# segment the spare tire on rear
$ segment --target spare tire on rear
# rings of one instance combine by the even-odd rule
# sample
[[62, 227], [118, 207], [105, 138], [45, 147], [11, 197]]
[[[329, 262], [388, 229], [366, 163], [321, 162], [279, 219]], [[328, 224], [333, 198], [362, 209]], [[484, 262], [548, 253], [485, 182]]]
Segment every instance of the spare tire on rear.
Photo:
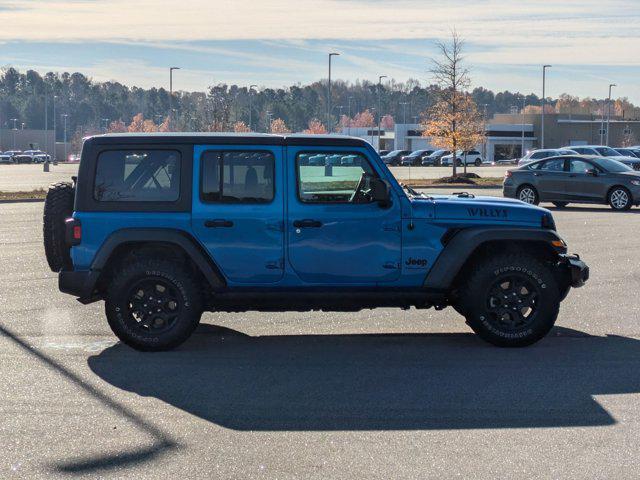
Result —
[[45, 199], [43, 219], [43, 233], [45, 253], [47, 261], [52, 271], [59, 272], [62, 268], [71, 264], [70, 250], [65, 241], [65, 220], [71, 216], [73, 212], [75, 192], [75, 188], [73, 184], [69, 182], [60, 182], [50, 186]]

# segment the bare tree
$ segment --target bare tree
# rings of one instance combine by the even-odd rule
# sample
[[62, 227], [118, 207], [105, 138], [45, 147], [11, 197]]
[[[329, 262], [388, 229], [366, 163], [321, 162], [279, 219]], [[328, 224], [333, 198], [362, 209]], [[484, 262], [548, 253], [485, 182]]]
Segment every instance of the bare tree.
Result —
[[437, 47], [440, 54], [440, 59], [431, 59], [432, 65], [430, 71], [434, 81], [439, 86], [438, 101], [425, 117], [428, 119], [423, 132], [424, 136], [432, 137], [434, 144], [452, 151], [453, 157], [453, 177], [457, 176], [456, 153], [460, 145], [460, 132], [470, 132], [470, 128], [462, 128], [462, 123], [470, 123], [470, 114], [474, 117], [477, 110], [470, 105], [470, 100], [465, 92], [470, 86], [469, 70], [463, 64], [464, 60], [463, 51], [464, 42], [454, 29], [451, 34], [451, 39], [450, 43], [438, 42]]

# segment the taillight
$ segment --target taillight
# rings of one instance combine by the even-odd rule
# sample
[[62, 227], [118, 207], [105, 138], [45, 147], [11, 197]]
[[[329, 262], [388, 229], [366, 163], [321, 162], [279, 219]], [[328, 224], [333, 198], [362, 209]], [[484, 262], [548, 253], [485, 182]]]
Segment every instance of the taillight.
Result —
[[65, 219], [65, 239], [68, 246], [72, 246], [79, 245], [82, 239], [82, 229], [80, 221], [78, 219], [70, 218]]

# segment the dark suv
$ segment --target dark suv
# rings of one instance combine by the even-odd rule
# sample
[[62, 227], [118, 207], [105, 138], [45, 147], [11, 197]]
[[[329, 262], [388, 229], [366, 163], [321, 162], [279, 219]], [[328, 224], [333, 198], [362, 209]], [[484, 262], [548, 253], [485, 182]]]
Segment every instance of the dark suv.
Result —
[[[351, 137], [211, 134], [120, 134], [91, 137], [84, 142], [77, 181], [51, 186], [44, 207], [44, 246], [49, 266], [59, 274], [59, 288], [86, 303], [104, 300], [107, 319], [115, 334], [124, 342], [140, 350], [163, 350], [180, 344], [195, 330], [203, 311], [353, 311], [375, 307], [424, 308], [453, 306], [483, 339], [500, 346], [525, 346], [542, 338], [555, 323], [560, 303], [572, 287], [582, 286], [588, 276], [588, 268], [576, 257], [567, 255], [566, 245], [556, 232], [551, 212], [519, 201], [469, 195], [428, 197], [398, 183], [368, 142]], [[347, 164], [335, 163], [335, 158], [351, 157]]]

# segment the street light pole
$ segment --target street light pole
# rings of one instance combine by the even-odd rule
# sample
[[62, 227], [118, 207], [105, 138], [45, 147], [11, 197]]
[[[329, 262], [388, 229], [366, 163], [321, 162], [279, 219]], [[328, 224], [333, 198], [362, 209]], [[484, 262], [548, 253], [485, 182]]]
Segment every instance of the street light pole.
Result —
[[17, 149], [16, 148], [16, 134], [17, 128], [16, 123], [18, 119], [16, 118], [12, 118], [14, 119], [9, 119], [14, 122], [13, 131], [13, 150]]
[[348, 98], [348, 135], [352, 134], [351, 133], [350, 131], [351, 127], [351, 102], [353, 99], [353, 97], [351, 96], [349, 97]]
[[257, 89], [257, 85], [253, 84], [249, 86], [249, 92], [248, 90], [249, 98], [249, 131], [252, 131], [252, 96], [253, 88], [256, 87]]
[[385, 75], [379, 75], [378, 90], [378, 138], [377, 136], [378, 142], [378, 146], [377, 150], [380, 151], [381, 147], [381, 97], [382, 79], [387, 78], [387, 76]]
[[57, 132], [56, 125], [57, 125], [56, 120], [56, 101], [57, 97], [55, 94], [53, 97], [53, 156], [54, 164], [57, 160], [57, 155], [56, 142], [57, 138], [56, 136]]
[[611, 105], [612, 87], [617, 86], [616, 84], [610, 84], [609, 87], [608, 105], [607, 112], [607, 118], [606, 139], [606, 146], [609, 146], [609, 135], [610, 125], [611, 109]]
[[521, 134], [521, 158], [524, 157], [525, 151], [524, 153], [525, 143], [525, 137], [524, 124], [525, 126], [524, 119], [524, 114], [526, 101], [526, 97], [523, 96], [522, 102], [521, 119], [521, 124], [522, 122], [521, 129], [522, 127]]
[[543, 85], [542, 104], [541, 127], [541, 149], [545, 149], [545, 113], [546, 91], [546, 69], [553, 67], [550, 65], [543, 65]]
[[64, 120], [64, 157], [63, 161], [67, 161], [67, 120], [68, 114], [64, 114], [63, 116]]
[[180, 67], [171, 67], [169, 68], [170, 72], [170, 88], [169, 109], [169, 122], [170, 126], [172, 124], [173, 116], [173, 71], [176, 70], [180, 70]]
[[338, 56], [341, 54], [333, 52], [328, 54], [328, 77], [327, 100], [327, 118], [326, 122], [327, 126], [327, 132], [331, 134], [331, 119], [330, 121], [331, 115], [331, 76], [332, 56]]

